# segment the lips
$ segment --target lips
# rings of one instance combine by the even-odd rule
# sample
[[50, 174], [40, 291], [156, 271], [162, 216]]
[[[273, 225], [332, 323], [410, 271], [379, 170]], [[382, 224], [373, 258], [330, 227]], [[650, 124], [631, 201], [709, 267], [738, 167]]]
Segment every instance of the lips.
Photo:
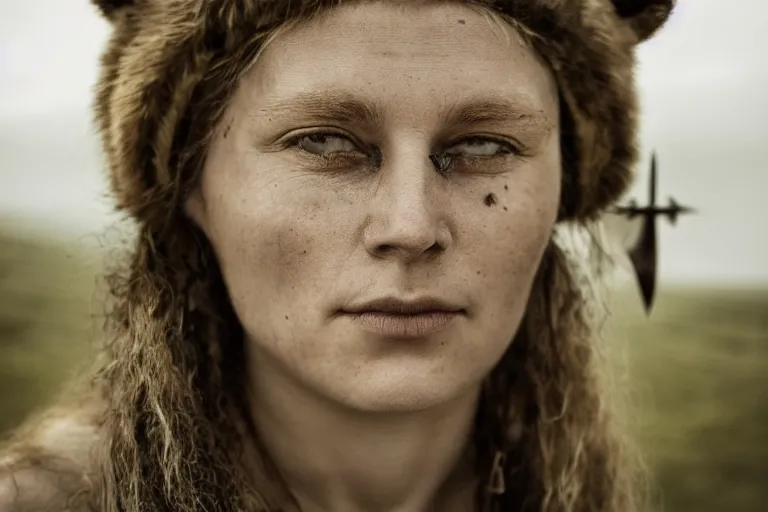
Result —
[[414, 300], [405, 300], [389, 297], [385, 297], [349, 307], [342, 310], [342, 314], [349, 317], [363, 330], [389, 338], [419, 338], [434, 334], [444, 329], [460, 316], [467, 312], [460, 306], [438, 298], [427, 297]]
[[463, 312], [463, 308], [459, 306], [438, 298], [427, 297], [411, 300], [404, 300], [391, 297], [384, 297], [356, 305], [351, 306], [342, 310], [345, 313], [383, 313], [405, 315], [411, 315], [431, 313], [458, 313]]

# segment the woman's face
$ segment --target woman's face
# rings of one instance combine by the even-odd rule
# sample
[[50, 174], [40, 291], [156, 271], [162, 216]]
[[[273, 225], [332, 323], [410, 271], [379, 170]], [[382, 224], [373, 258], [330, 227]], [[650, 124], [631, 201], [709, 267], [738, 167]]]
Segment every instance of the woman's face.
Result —
[[345, 6], [275, 39], [243, 80], [217, 130], [197, 194], [190, 200], [188, 212], [206, 233], [215, 250], [236, 312], [244, 327], [251, 368], [274, 375], [272, 382], [295, 386], [353, 409], [369, 411], [410, 411], [441, 404], [476, 389], [504, 353], [520, 323], [537, 268], [554, 226], [560, 193], [560, 163], [557, 90], [551, 73], [533, 52], [521, 45], [511, 28], [503, 29], [472, 9], [454, 4], [392, 6], [382, 2]]

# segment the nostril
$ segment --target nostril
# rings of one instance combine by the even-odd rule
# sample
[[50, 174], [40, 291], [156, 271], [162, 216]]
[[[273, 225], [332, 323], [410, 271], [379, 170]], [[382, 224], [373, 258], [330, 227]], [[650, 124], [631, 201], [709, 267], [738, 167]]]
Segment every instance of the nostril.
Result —
[[394, 245], [388, 244], [382, 244], [378, 246], [377, 251], [378, 252], [382, 254], [388, 254], [392, 252], [396, 249]]
[[445, 250], [445, 246], [441, 243], [438, 241], [433, 244], [427, 251], [427, 252], [432, 253], [437, 253], [442, 252]]

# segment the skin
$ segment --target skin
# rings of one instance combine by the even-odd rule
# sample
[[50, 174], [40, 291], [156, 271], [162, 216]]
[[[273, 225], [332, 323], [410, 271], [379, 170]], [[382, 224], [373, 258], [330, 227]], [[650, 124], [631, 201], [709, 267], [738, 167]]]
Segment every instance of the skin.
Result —
[[[243, 80], [217, 131], [197, 192], [190, 198], [187, 210], [214, 246], [237, 315], [245, 328], [254, 422], [303, 511], [379, 511], [468, 510], [472, 481], [464, 456], [481, 383], [504, 353], [519, 326], [540, 260], [553, 230], [560, 194], [560, 164], [557, 91], [552, 75], [540, 58], [520, 43], [511, 27], [503, 28], [469, 7], [450, 3], [396, 6], [380, 2], [343, 6], [272, 41]], [[405, 340], [370, 332], [339, 309], [385, 296], [407, 299], [432, 295], [464, 309], [441, 331]], [[371, 119], [348, 118], [327, 108], [355, 98], [369, 105]], [[477, 105], [483, 99], [504, 103], [490, 108], [497, 119], [450, 116], [467, 106], [482, 114]], [[332, 136], [307, 138], [313, 132], [332, 132]]]

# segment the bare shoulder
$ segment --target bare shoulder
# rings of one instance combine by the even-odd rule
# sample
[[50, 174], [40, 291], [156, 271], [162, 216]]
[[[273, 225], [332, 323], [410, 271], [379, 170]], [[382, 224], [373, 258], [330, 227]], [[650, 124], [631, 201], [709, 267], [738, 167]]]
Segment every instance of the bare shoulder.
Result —
[[87, 504], [91, 495], [92, 471], [98, 437], [98, 428], [92, 421], [91, 415], [84, 411], [68, 410], [52, 410], [17, 432], [6, 446], [0, 450], [0, 512], [26, 512], [30, 511], [75, 512], [90, 510]]

